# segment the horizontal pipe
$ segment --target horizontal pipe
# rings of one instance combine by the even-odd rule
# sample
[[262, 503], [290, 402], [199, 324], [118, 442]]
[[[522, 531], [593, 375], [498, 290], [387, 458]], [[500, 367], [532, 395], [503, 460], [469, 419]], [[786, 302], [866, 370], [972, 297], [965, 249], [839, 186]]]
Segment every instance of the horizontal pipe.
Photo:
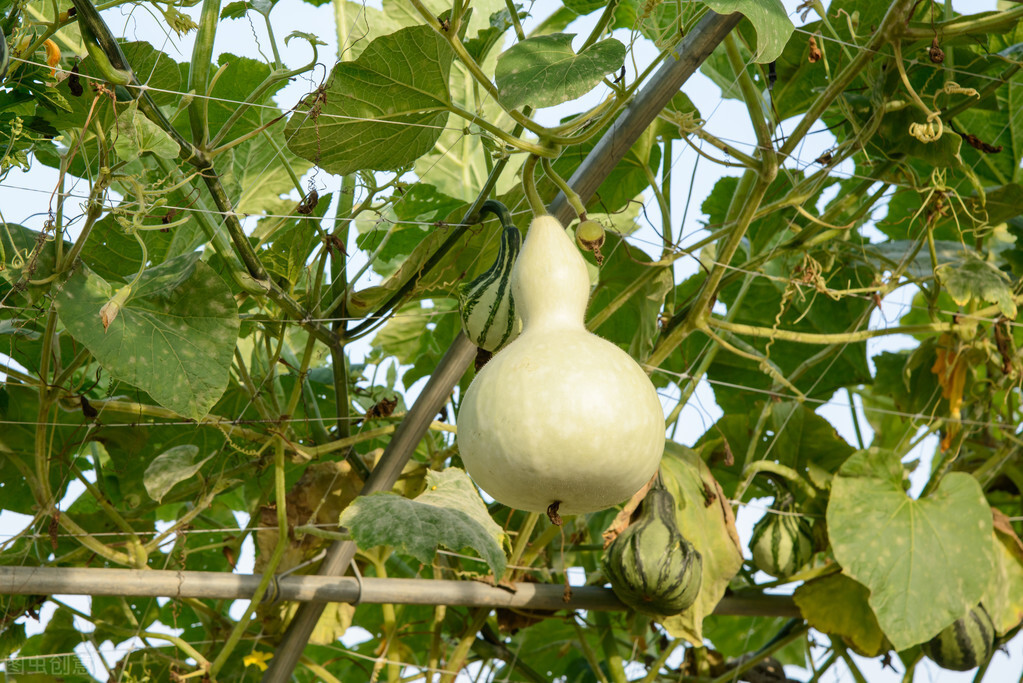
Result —
[[[280, 578], [278, 599], [299, 602], [313, 601], [379, 604], [383, 603], [462, 606], [540, 610], [590, 610], [623, 611], [627, 609], [609, 588], [592, 586], [574, 587], [570, 599], [564, 600], [564, 584], [514, 583], [509, 589], [471, 581], [383, 578], [334, 577], [314, 575], [297, 575]], [[47, 567], [0, 567], [0, 594], [41, 595], [84, 595], [216, 599], [248, 599], [256, 591], [261, 575], [190, 571]], [[789, 596], [759, 595], [747, 597], [726, 596], [717, 607], [714, 613], [728, 615], [800, 617], [800, 613]]]

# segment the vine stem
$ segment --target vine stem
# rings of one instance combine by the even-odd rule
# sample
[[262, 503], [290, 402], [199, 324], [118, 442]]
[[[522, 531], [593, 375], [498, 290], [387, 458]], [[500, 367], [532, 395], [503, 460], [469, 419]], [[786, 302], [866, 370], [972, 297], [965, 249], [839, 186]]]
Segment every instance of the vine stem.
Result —
[[897, 334], [912, 335], [951, 331], [961, 326], [951, 322], [897, 326], [883, 329], [870, 329], [841, 333], [812, 333], [760, 327], [729, 322], [716, 318], [708, 317], [705, 322], [710, 326], [740, 335], [807, 344], [830, 345], [862, 342], [869, 339]]
[[278, 438], [275, 444], [275, 495], [278, 529], [278, 538], [273, 552], [265, 565], [259, 585], [252, 595], [245, 612], [235, 625], [220, 652], [213, 662], [209, 670], [211, 677], [215, 680], [217, 674], [224, 666], [244, 634], [270, 583], [276, 580], [274, 574], [289, 544], [289, 531], [287, 515], [284, 448], [282, 439]]
[[441, 683], [454, 683], [456, 675], [463, 668], [464, 663], [478, 632], [486, 622], [490, 612], [489, 608], [477, 608], [463, 631], [463, 635], [449, 656], [445, 667], [448, 671], [441, 676]]
[[794, 469], [776, 462], [768, 460], [758, 460], [751, 463], [744, 468], [744, 477], [737, 489], [735, 499], [741, 499], [756, 473], [770, 473], [780, 476], [796, 485], [810, 498], [816, 497], [817, 491]]
[[[740, 206], [736, 223], [730, 234], [726, 243], [720, 249], [717, 258], [718, 262], [707, 278], [697, 298], [689, 308], [687, 323], [679, 325], [658, 341], [647, 361], [648, 365], [658, 367], [691, 330], [701, 325], [703, 320], [710, 324], [712, 317], [707, 310], [711, 301], [716, 295], [722, 279], [749, 226], [755, 212], [774, 178], [774, 174], [768, 170], [758, 173], [748, 171], [740, 178], [733, 200], [733, 206]], [[718, 326], [727, 330], [731, 322]]]
[[582, 652], [590, 667], [591, 671], [600, 683], [609, 683], [608, 679], [600, 665], [595, 653], [586, 638], [586, 635], [576, 619], [572, 619], [572, 623]]
[[[586, 220], [586, 210], [579, 196], [567, 183], [560, 175], [556, 173], [549, 158], [543, 156], [541, 163], [544, 173], [548, 176], [567, 198], [570, 205], [574, 210], [580, 221]], [[533, 206], [532, 199], [528, 197], [528, 190], [527, 196], [530, 200], [531, 207]], [[535, 194], [535, 185], [532, 190]], [[525, 183], [525, 174], [523, 177]]]
[[547, 209], [537, 191], [535, 181], [535, 168], [538, 158], [536, 155], [530, 155], [524, 163], [521, 172], [521, 177], [523, 190], [531, 211], [535, 217], [547, 215]]

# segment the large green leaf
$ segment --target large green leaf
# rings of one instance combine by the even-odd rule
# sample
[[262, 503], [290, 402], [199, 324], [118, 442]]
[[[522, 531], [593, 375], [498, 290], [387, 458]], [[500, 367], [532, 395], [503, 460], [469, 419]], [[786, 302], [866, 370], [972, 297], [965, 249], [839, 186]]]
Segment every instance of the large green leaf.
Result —
[[898, 651], [928, 640], [980, 602], [991, 576], [994, 561], [991, 513], [979, 484], [971, 475], [955, 471], [944, 476], [931, 495], [916, 500], [909, 497], [904, 490], [905, 472], [897, 457], [888, 450], [868, 449], [850, 456], [834, 479], [827, 514], [828, 531], [834, 553], [846, 574], [870, 589], [870, 604], [881, 627]]
[[160, 404], [185, 416], [196, 419], [205, 416], [224, 392], [240, 324], [236, 305], [227, 285], [194, 253], [175, 258], [145, 272], [117, 316], [105, 330], [99, 312], [112, 298], [117, 288], [82, 266], [65, 284], [57, 299], [58, 313], [61, 321], [75, 338], [86, 346], [112, 375], [146, 391]]
[[509, 109], [527, 105], [536, 108], [548, 107], [563, 103], [584, 95], [598, 85], [604, 76], [621, 68], [626, 54], [625, 46], [613, 38], [597, 42], [576, 55], [571, 45], [574, 34], [557, 33], [524, 39], [499, 56], [495, 77], [501, 100]]
[[427, 26], [412, 26], [374, 40], [355, 61], [337, 63], [324, 90], [311, 93], [296, 109], [285, 130], [289, 149], [331, 173], [344, 174], [359, 170], [393, 170], [410, 164], [433, 147], [449, 117], [448, 77], [453, 53], [444, 39]]
[[341, 514], [340, 523], [348, 528], [360, 548], [367, 549], [382, 545], [393, 546], [426, 564], [431, 563], [438, 548], [443, 546], [456, 552], [468, 548], [477, 552], [489, 565], [495, 577], [501, 578], [507, 562], [502, 546], [505, 539], [504, 532], [491, 518], [473, 483], [463, 471], [457, 468], [449, 468], [440, 472], [428, 471], [426, 477], [426, 490], [413, 500], [388, 492], [375, 494], [357, 499]]

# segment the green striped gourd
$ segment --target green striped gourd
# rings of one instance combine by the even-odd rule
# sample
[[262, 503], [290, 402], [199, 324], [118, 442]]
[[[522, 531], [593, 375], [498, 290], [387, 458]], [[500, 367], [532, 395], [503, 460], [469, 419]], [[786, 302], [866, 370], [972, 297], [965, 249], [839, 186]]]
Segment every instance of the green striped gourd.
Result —
[[932, 639], [921, 646], [924, 654], [941, 667], [949, 670], [966, 671], [978, 667], [992, 656], [995, 645], [995, 633], [993, 621], [983, 606], [979, 604], [965, 616], [957, 620]]
[[702, 556], [683, 536], [677, 526], [674, 497], [664, 489], [655, 488], [650, 490], [643, 501], [639, 517], [622, 532], [606, 549], [602, 558], [603, 570], [617, 596], [624, 603], [637, 611], [660, 616], [678, 614], [691, 606], [695, 601], [702, 585]]
[[[784, 502], [768, 513], [755, 525], [751, 539], [750, 548], [755, 566], [762, 571], [777, 578], [785, 578], [794, 574], [801, 569], [813, 558], [813, 533], [811, 524], [805, 517], [789, 514], [793, 509], [791, 501]], [[775, 514], [776, 510], [783, 514]]]
[[498, 254], [494, 264], [485, 272], [475, 279], [459, 288], [458, 298], [463, 330], [471, 341], [479, 347], [492, 352], [496, 352], [517, 336], [521, 330], [521, 321], [516, 314], [511, 284], [512, 269], [521, 246], [521, 234], [503, 205], [492, 200], [485, 203], [481, 210], [487, 210], [498, 215], [502, 222], [503, 228]]

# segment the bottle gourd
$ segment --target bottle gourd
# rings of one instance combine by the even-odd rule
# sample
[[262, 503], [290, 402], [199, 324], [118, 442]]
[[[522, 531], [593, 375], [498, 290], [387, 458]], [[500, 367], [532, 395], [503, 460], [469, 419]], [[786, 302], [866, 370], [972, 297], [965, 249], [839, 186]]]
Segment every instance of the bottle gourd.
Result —
[[463, 397], [457, 418], [457, 444], [468, 473], [485, 492], [506, 506], [527, 511], [578, 514], [608, 508], [630, 497], [655, 474], [663, 451], [665, 419], [655, 388], [639, 365], [617, 346], [587, 331], [583, 323], [589, 294], [589, 278], [583, 257], [557, 219], [544, 215], [533, 220], [512, 273], [512, 292], [523, 326], [521, 334], [491, 359], [475, 378]]

